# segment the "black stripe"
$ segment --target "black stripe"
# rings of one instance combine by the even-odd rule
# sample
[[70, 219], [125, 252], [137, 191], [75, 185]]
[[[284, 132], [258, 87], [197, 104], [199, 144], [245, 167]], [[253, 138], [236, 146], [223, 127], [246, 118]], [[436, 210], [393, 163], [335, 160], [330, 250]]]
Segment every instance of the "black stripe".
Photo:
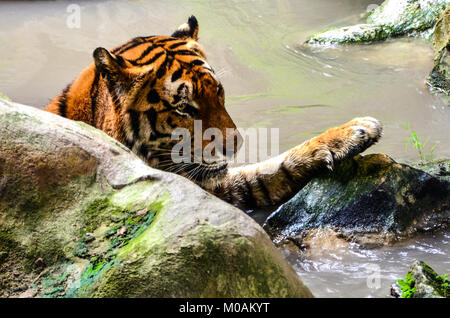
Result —
[[261, 192], [263, 193], [264, 198], [267, 203], [268, 201], [270, 205], [274, 205], [271, 198], [268, 190], [263, 181], [257, 176], [256, 179]]
[[141, 66], [148, 65], [154, 63], [157, 59], [163, 55], [164, 55], [165, 51], [161, 51], [157, 53], [152, 57], [148, 61], [140, 63], [138, 62], [131, 61], [131, 65], [132, 64], [136, 66]]
[[253, 190], [251, 185], [245, 177], [246, 176], [243, 176], [244, 182], [245, 183], [241, 186], [245, 186], [248, 194], [247, 196], [243, 198], [245, 205], [252, 208], [257, 207], [257, 203], [254, 195]]
[[95, 127], [96, 104], [97, 100], [98, 92], [98, 85], [100, 77], [100, 72], [96, 70], [95, 73], [95, 75], [92, 86], [91, 87], [90, 93], [91, 99], [91, 125]]
[[168, 58], [168, 62], [166, 68], [169, 71], [170, 70], [173, 64], [174, 59], [173, 56], [169, 55], [168, 54], [167, 60]]
[[282, 172], [286, 177], [291, 184], [295, 184], [297, 183], [292, 175], [289, 171], [285, 166], [284, 162], [280, 165], [280, 169]]
[[188, 50], [176, 50], [174, 51], [169, 51], [169, 54], [174, 55], [181, 55], [192, 56], [201, 57], [198, 53]]
[[177, 89], [177, 92], [179, 95], [186, 86], [183, 82], [182, 85], [181, 83]]
[[150, 134], [149, 140], [151, 140], [152, 141], [162, 137], [169, 137], [172, 135], [159, 132], [156, 127], [157, 117], [157, 112], [152, 108], [149, 109], [149, 110], [145, 112], [146, 115], [150, 125], [152, 131]]
[[232, 198], [229, 187], [228, 187], [225, 185], [223, 185], [224, 189], [224, 194], [226, 203], [227, 202], [232, 203]]
[[187, 104], [184, 109], [183, 112], [186, 113], [192, 117], [195, 117], [198, 113], [198, 109], [194, 107], [189, 104]]
[[180, 46], [187, 44], [188, 43], [183, 41], [181, 42], [175, 43], [170, 45], [169, 48], [170, 49], [174, 49]]
[[177, 103], [181, 101], [181, 96], [178, 94], [176, 95], [174, 95], [173, 100], [173, 104], [179, 104]]
[[138, 151], [144, 158], [147, 158], [149, 153], [149, 149], [146, 144], [141, 144]]
[[124, 58], [121, 56], [117, 55], [116, 54], [115, 59], [121, 67], [126, 67], [126, 64]]
[[172, 117], [169, 116], [167, 119], [167, 121], [166, 121], [169, 126], [174, 129], [178, 127], [178, 125], [174, 124], [173, 121]]
[[167, 71], [166, 67], [167, 65], [167, 60], [168, 62], [167, 55], [164, 61], [160, 66], [157, 72], [156, 73], [157, 78], [160, 78], [164, 76], [164, 75]]
[[140, 126], [139, 117], [139, 112], [132, 110], [128, 110], [131, 121], [131, 126], [133, 133], [133, 135], [135, 139], [139, 139]]
[[71, 87], [72, 83], [67, 86], [66, 87], [63, 91], [60, 98], [59, 99], [58, 107], [59, 111], [59, 114], [63, 117], [67, 117], [67, 94], [69, 91]]
[[129, 140], [126, 136], [125, 139], [125, 146], [127, 146], [131, 151], [133, 147], [135, 142], [134, 139]]
[[125, 132], [124, 131], [124, 125], [122, 124], [118, 126], [119, 131], [119, 135], [121, 136], [120, 140], [121, 138], [123, 141], [122, 143], [128, 148], [129, 148], [131, 151], [134, 145], [134, 139], [129, 140]]
[[203, 65], [205, 62], [201, 60], [195, 60], [191, 62], [191, 64], [201, 66], [199, 65]]
[[151, 104], [155, 104], [161, 101], [159, 95], [155, 89], [151, 89], [147, 96], [147, 101]]
[[113, 87], [110, 87], [109, 82], [107, 83], [109, 94], [110, 92], [112, 102], [113, 104], [114, 110], [117, 112], [119, 112], [121, 107], [120, 102]]
[[117, 48], [116, 48], [111, 51], [114, 54], [121, 54], [138, 46], [142, 44], [145, 44], [149, 42], [155, 38], [155, 36], [151, 36], [147, 37], [137, 37], [128, 42], [123, 45], [122, 45]]
[[154, 41], [157, 43], [165, 43], [171, 41], [179, 41], [179, 39], [172, 37], [168, 37], [166, 38], [161, 39]]
[[181, 68], [179, 69], [172, 74], [171, 81], [174, 82], [180, 78], [181, 78], [181, 77], [183, 73], [183, 68]]
[[156, 48], [161, 46], [149, 45], [151, 46], [149, 46], [143, 51], [139, 57], [131, 61], [133, 62], [131, 63], [136, 62], [137, 62], [145, 57], [155, 49]]
[[167, 110], [171, 110], [175, 107], [166, 100], [164, 99], [160, 100], [162, 101], [163, 105], [166, 109]]

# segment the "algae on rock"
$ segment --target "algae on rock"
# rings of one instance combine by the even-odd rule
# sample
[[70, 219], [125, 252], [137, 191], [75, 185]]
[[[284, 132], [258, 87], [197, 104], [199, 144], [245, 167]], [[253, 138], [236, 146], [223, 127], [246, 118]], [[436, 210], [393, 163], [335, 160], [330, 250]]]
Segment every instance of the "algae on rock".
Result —
[[398, 298], [450, 298], [450, 282], [448, 279], [448, 274], [442, 275], [438, 275], [427, 263], [420, 261], [415, 261], [411, 266], [406, 275], [406, 280], [400, 279], [391, 287], [391, 295]]
[[0, 254], [0, 297], [312, 297], [310, 291], [302, 283], [296, 273], [273, 244], [267, 234], [245, 213], [209, 194], [183, 177], [148, 167], [127, 148], [95, 128], [30, 107], [0, 100]]
[[435, 54], [434, 59], [434, 66], [430, 74], [427, 79], [427, 83], [431, 89], [450, 96], [450, 7], [448, 7], [442, 14], [436, 24], [435, 28], [433, 44]]
[[278, 241], [293, 241], [300, 245], [305, 243], [304, 238], [318, 229], [329, 229], [339, 237], [368, 246], [377, 246], [387, 244], [411, 235], [417, 231], [425, 231], [445, 227], [450, 219], [450, 182], [404, 164], [399, 164], [385, 155], [376, 154], [356, 157], [338, 164], [333, 171], [313, 180], [288, 202], [284, 204], [266, 220], [265, 229]]
[[387, 0], [378, 7], [369, 12], [365, 19], [365, 23], [352, 26], [331, 29], [320, 32], [310, 37], [306, 42], [310, 44], [322, 44], [320, 45], [355, 43], [361, 43], [385, 40], [390, 37], [394, 37], [406, 35], [415, 35], [433, 28], [440, 15], [450, 3], [450, 0]]

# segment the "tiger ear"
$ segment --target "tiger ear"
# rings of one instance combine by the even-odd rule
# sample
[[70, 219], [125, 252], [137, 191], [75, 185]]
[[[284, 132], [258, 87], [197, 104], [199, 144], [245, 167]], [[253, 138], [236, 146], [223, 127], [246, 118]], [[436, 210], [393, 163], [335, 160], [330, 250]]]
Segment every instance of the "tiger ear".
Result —
[[196, 19], [194, 15], [190, 16], [187, 23], [185, 23], [178, 27], [178, 28], [172, 35], [172, 37], [183, 38], [191, 38], [197, 42], [198, 38], [199, 27], [197, 19]]
[[94, 61], [97, 68], [102, 74], [112, 76], [117, 77], [113, 75], [118, 75], [122, 73], [121, 70], [126, 67], [124, 59], [122, 57], [114, 55], [104, 48], [99, 47], [94, 50], [93, 55]]

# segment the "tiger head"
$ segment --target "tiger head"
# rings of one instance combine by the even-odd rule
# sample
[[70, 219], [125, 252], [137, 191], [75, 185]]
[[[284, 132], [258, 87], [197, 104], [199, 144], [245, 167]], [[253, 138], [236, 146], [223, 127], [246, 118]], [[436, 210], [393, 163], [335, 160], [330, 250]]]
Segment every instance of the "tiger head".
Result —
[[[199, 27], [196, 18], [192, 15], [187, 23], [183, 24], [170, 36], [153, 36], [136, 38], [110, 51], [98, 47], [94, 52], [94, 62], [111, 96], [114, 112], [122, 118], [124, 143], [153, 167], [178, 173], [199, 182], [220, 178], [225, 175], [227, 167], [227, 159], [239, 149], [242, 139], [225, 108], [224, 90], [212, 67], [208, 64], [203, 48], [197, 43]], [[173, 131], [180, 128], [185, 129], [191, 137], [189, 159], [177, 163], [173, 161], [174, 146], [181, 141], [171, 138]], [[222, 133], [221, 140], [213, 140], [215, 144], [221, 146], [221, 151], [212, 151], [212, 158], [198, 160], [198, 154], [202, 154], [211, 141], [194, 134], [194, 125], [201, 123], [201, 135], [209, 128], [215, 128]], [[194, 139], [198, 137], [202, 138], [200, 142]]]

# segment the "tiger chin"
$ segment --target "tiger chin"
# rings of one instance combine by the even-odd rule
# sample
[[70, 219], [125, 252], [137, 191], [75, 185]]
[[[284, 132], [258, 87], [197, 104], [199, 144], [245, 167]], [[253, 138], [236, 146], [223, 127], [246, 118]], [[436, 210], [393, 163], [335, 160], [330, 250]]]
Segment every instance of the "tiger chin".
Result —
[[[195, 17], [191, 16], [186, 23], [182, 25], [170, 36], [156, 36], [138, 37], [111, 50], [99, 47], [93, 53], [93, 62], [46, 107], [47, 111], [78, 121], [82, 121], [102, 130], [126, 146], [152, 167], [185, 176], [220, 198], [243, 209], [274, 206], [281, 204], [289, 199], [319, 173], [332, 168], [335, 162], [357, 155], [378, 141], [382, 134], [382, 124], [372, 117], [356, 118], [341, 126], [333, 128], [271, 159], [255, 164], [229, 169], [225, 153], [216, 162], [176, 163], [172, 160], [174, 141], [171, 137], [175, 129], [184, 128], [193, 136], [195, 120], [201, 120], [203, 131], [214, 127], [222, 132], [223, 144], [233, 143], [234, 155], [242, 143], [242, 139], [225, 108], [225, 98], [224, 89], [213, 69], [208, 63], [204, 50], [198, 42], [199, 25]], [[208, 144], [203, 141], [198, 147], [204, 149]], [[192, 157], [196, 148], [192, 140]]]

